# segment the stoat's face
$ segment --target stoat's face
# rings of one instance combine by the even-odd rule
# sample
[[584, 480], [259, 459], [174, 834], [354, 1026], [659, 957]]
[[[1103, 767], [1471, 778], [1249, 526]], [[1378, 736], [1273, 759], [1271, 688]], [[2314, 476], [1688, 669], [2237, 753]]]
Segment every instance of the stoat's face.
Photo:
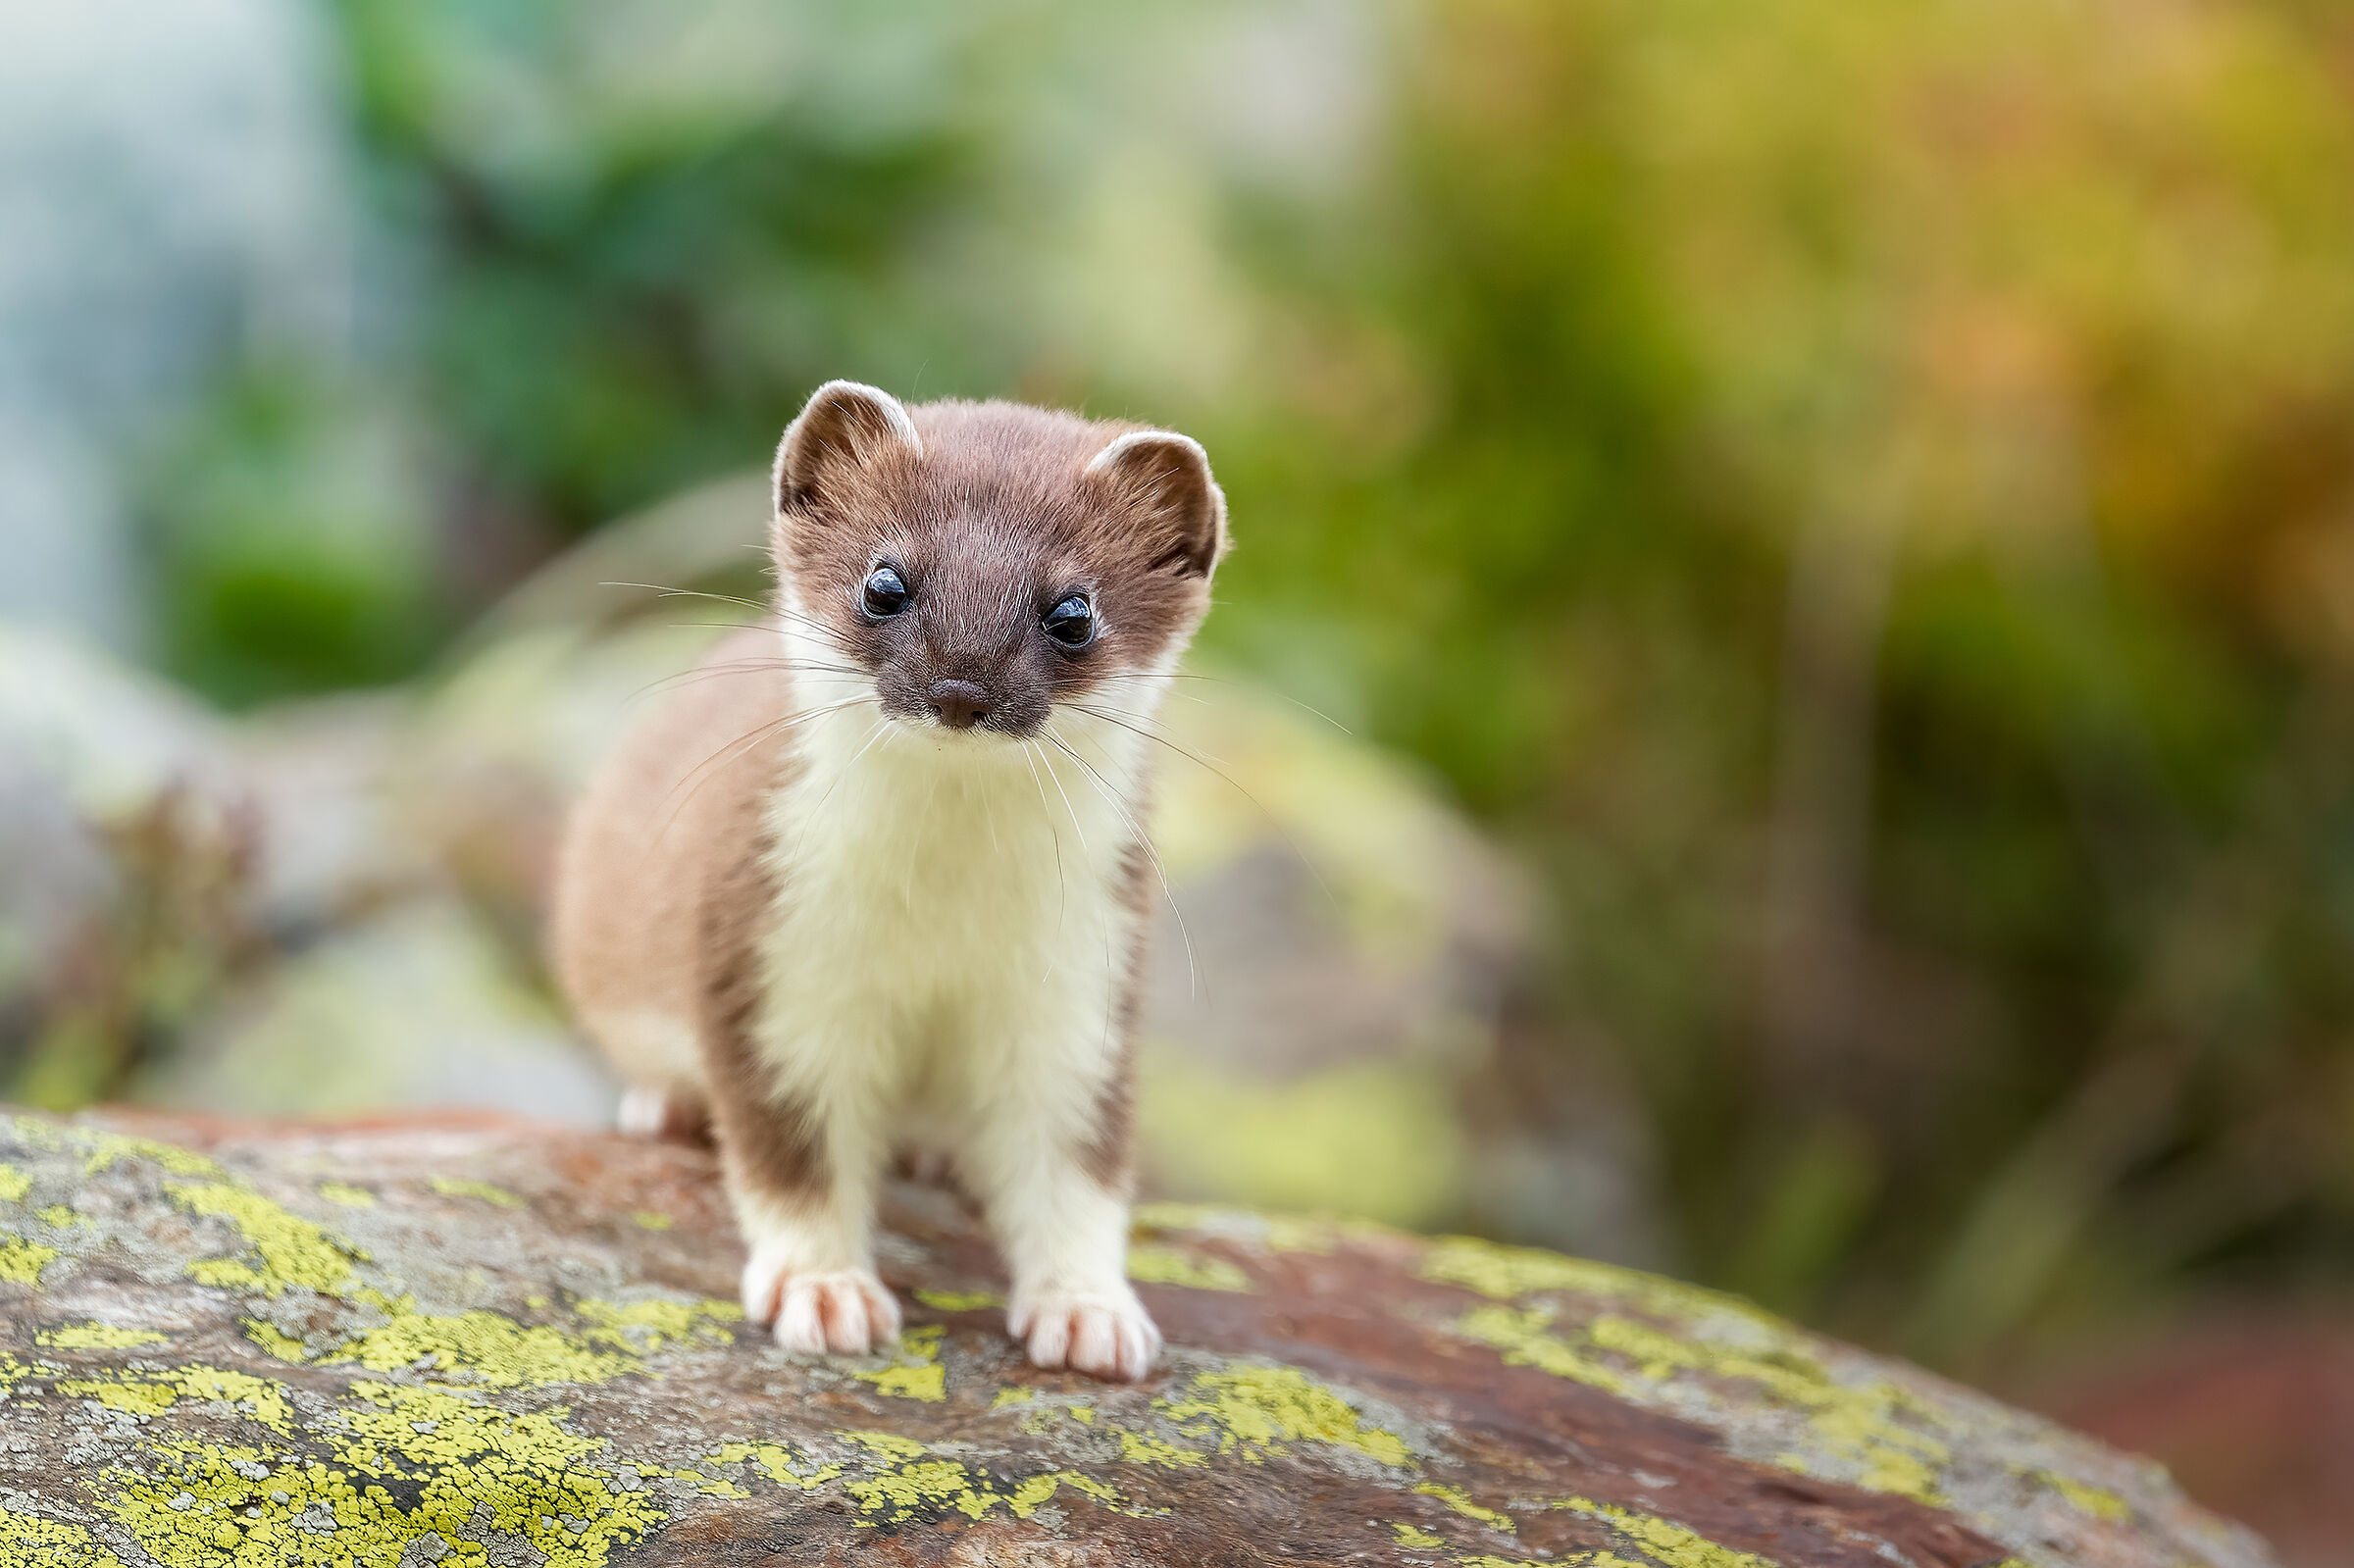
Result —
[[775, 554], [789, 619], [837, 678], [869, 680], [884, 714], [896, 722], [1016, 741], [1037, 733], [1059, 704], [1096, 698], [1119, 708], [1122, 685], [1168, 670], [1207, 608], [1209, 578], [1224, 544], [1224, 504], [1201, 447], [1185, 436], [1004, 403], [934, 403], [911, 410], [875, 388], [839, 381], [821, 388], [787, 432], [777, 460]]

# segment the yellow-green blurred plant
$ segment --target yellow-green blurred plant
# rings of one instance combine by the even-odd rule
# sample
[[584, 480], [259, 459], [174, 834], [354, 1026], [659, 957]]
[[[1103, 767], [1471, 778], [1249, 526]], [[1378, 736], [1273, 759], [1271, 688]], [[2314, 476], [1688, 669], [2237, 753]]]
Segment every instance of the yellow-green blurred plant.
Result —
[[1659, 1123], [1665, 1177], [1699, 1271], [1950, 1360], [1984, 1352], [2043, 1315], [2230, 1269], [2302, 1273], [2348, 1232], [2354, 978], [2354, 110], [2344, 19], [2300, 5], [1812, 4], [1774, 8], [1477, 0], [1421, 14], [1386, 177], [1344, 230], [1274, 223], [1265, 274], [1312, 326], [1275, 369], [1291, 422], [1231, 482], [1248, 531], [1224, 632], [1267, 668], [1300, 675], [1302, 635], [1319, 636], [1326, 696], [1433, 760], [1550, 861], [1572, 922], [1563, 1002], [1616, 1039]]

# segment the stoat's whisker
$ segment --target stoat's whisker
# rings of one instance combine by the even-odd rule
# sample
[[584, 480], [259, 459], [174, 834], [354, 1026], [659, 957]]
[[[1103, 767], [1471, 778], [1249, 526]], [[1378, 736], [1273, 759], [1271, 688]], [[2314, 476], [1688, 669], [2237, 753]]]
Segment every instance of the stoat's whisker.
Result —
[[[1110, 672], [1097, 678], [1102, 681], [1193, 681], [1241, 687], [1252, 683], [1203, 674], [1187, 673], [1155, 674], [1151, 672]], [[1317, 708], [1286, 693], [1265, 687], [1256, 687], [1262, 692], [1305, 711], [1345, 733], [1355, 733], [1348, 727]], [[1201, 698], [1189, 696], [1189, 700], [1200, 702]]]
[[1184, 917], [1175, 900], [1164, 864], [1149, 835], [1101, 774], [1049, 727], [1045, 732], [1048, 737], [1085, 770], [1100, 795], [1125, 825], [1149, 859], [1163, 889], [1164, 898], [1179, 927], [1189, 965], [1189, 999], [1199, 995], [1200, 980], [1195, 951]]
[[862, 679], [865, 673], [848, 667], [784, 659], [746, 658], [738, 660], [709, 663], [648, 683], [631, 694], [631, 701], [654, 691], [674, 688], [721, 676], [768, 672], [828, 675]]
[[756, 601], [739, 596], [653, 583], [622, 581], [607, 581], [597, 583], [602, 587], [638, 588], [653, 591], [660, 597], [692, 597], [739, 605], [764, 614], [770, 607]]
[[1314, 859], [1304, 850], [1280, 819], [1251, 790], [1223, 769], [1178, 742], [1130, 723], [1109, 711], [1086, 704], [1073, 702], [1063, 706], [1113, 724], [1164, 746], [1215, 775], [1241, 793], [1256, 808], [1292, 851], [1308, 869], [1336, 912], [1341, 909], [1340, 901]]
[[[745, 623], [728, 622], [701, 622], [666, 623], [669, 630], [709, 630], [761, 632], [774, 633], [783, 630], [771, 621]], [[813, 622], [807, 622], [808, 627], [815, 629], [806, 633], [827, 651], [850, 658], [850, 652], [832, 637], [830, 632]], [[795, 621], [796, 617], [791, 612], [773, 609], [770, 613], [786, 621]], [[806, 622], [805, 616], [796, 620]]]
[[[785, 715], [758, 726], [729, 741], [700, 762], [673, 786], [670, 795], [675, 795], [682, 788], [689, 789], [686, 798], [678, 801], [665, 818], [662, 826], [665, 831], [708, 780], [705, 773], [733, 753], [741, 754], [765, 738], [781, 733], [793, 726], [870, 701], [879, 702], [879, 698], [859, 696]], [[670, 803], [666, 794], [663, 804]]]
[[[807, 629], [833, 651], [847, 653], [834, 641], [833, 630], [812, 616], [773, 603], [767, 603], [740, 596], [653, 583], [620, 581], [600, 582], [599, 586], [642, 589], [654, 592], [659, 597], [691, 597], [740, 606], [761, 616], [789, 621]], [[684, 627], [696, 628], [750, 630], [775, 630], [763, 622], [748, 623], [686, 623]]]
[[[1101, 928], [1105, 988], [1102, 1037], [1107, 1045], [1112, 1030], [1118, 989], [1110, 942], [1110, 924], [1104, 921]], [[1094, 770], [1048, 728], [1041, 731], [1045, 737], [1080, 765], [1093, 778]], [[1110, 795], [1104, 796], [1124, 822], [1127, 815]], [[1076, 829], [1079, 822], [1073, 809], [1071, 815]], [[1065, 797], [1066, 810], [1071, 810], [1067, 793]], [[1055, 773], [1049, 758], [1049, 774]], [[1056, 779], [1057, 790], [1062, 788], [1058, 775]], [[1097, 786], [1100, 794], [1102, 787], [1098, 782]], [[1084, 833], [1081, 829], [1082, 843], [1084, 848]]]
[[1069, 797], [1050, 759], [1042, 750], [1039, 754], [1040, 759], [1046, 766], [1049, 777], [1052, 779], [1074, 825], [1075, 832], [1080, 840], [1083, 856], [1090, 853], [1084, 827], [1071, 804]]
[[1058, 896], [1057, 930], [1059, 930], [1067, 913], [1067, 885], [1059, 842], [1059, 833], [1051, 818], [1050, 806], [1046, 798], [1043, 781], [1039, 778], [1035, 747], [1035, 742], [1025, 739], [1021, 741], [1042, 805], [1042, 810], [1053, 842], [1057, 875]]

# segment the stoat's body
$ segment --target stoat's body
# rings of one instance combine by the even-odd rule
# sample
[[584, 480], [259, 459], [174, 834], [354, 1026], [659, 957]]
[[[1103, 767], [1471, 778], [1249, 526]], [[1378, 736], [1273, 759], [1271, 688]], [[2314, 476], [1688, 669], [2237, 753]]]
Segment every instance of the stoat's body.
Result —
[[1224, 535], [1223, 503], [1199, 447], [1183, 437], [999, 404], [904, 407], [874, 389], [834, 383], [814, 397], [780, 450], [775, 550], [781, 592], [774, 623], [734, 636], [614, 755], [578, 809], [565, 846], [556, 903], [555, 961], [580, 1019], [629, 1078], [640, 1122], [711, 1120], [745, 1240], [744, 1306], [795, 1350], [860, 1352], [896, 1332], [897, 1308], [874, 1272], [871, 1234], [875, 1184], [895, 1148], [943, 1150], [990, 1217], [1012, 1280], [1009, 1324], [1038, 1363], [1133, 1379], [1149, 1368], [1159, 1339], [1123, 1276], [1129, 1163], [1130, 1030], [1151, 874], [1143, 837], [1152, 716], [1172, 666], [1202, 615]]

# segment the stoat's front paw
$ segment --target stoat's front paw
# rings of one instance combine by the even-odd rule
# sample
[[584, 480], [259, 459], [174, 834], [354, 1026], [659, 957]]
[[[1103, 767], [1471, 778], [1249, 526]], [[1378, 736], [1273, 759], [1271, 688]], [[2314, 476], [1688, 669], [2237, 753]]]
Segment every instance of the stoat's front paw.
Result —
[[772, 1326], [776, 1341], [787, 1350], [803, 1354], [865, 1354], [896, 1339], [901, 1321], [896, 1299], [871, 1269], [797, 1271], [787, 1268], [783, 1246], [765, 1245], [755, 1248], [742, 1277], [742, 1299], [747, 1319]]
[[1112, 1381], [1136, 1381], [1148, 1374], [1163, 1342], [1157, 1329], [1125, 1281], [1110, 1288], [1084, 1290], [1051, 1286], [1016, 1291], [1008, 1310], [1008, 1326], [1013, 1337], [1024, 1343], [1032, 1364], [1049, 1369], [1067, 1367]]

